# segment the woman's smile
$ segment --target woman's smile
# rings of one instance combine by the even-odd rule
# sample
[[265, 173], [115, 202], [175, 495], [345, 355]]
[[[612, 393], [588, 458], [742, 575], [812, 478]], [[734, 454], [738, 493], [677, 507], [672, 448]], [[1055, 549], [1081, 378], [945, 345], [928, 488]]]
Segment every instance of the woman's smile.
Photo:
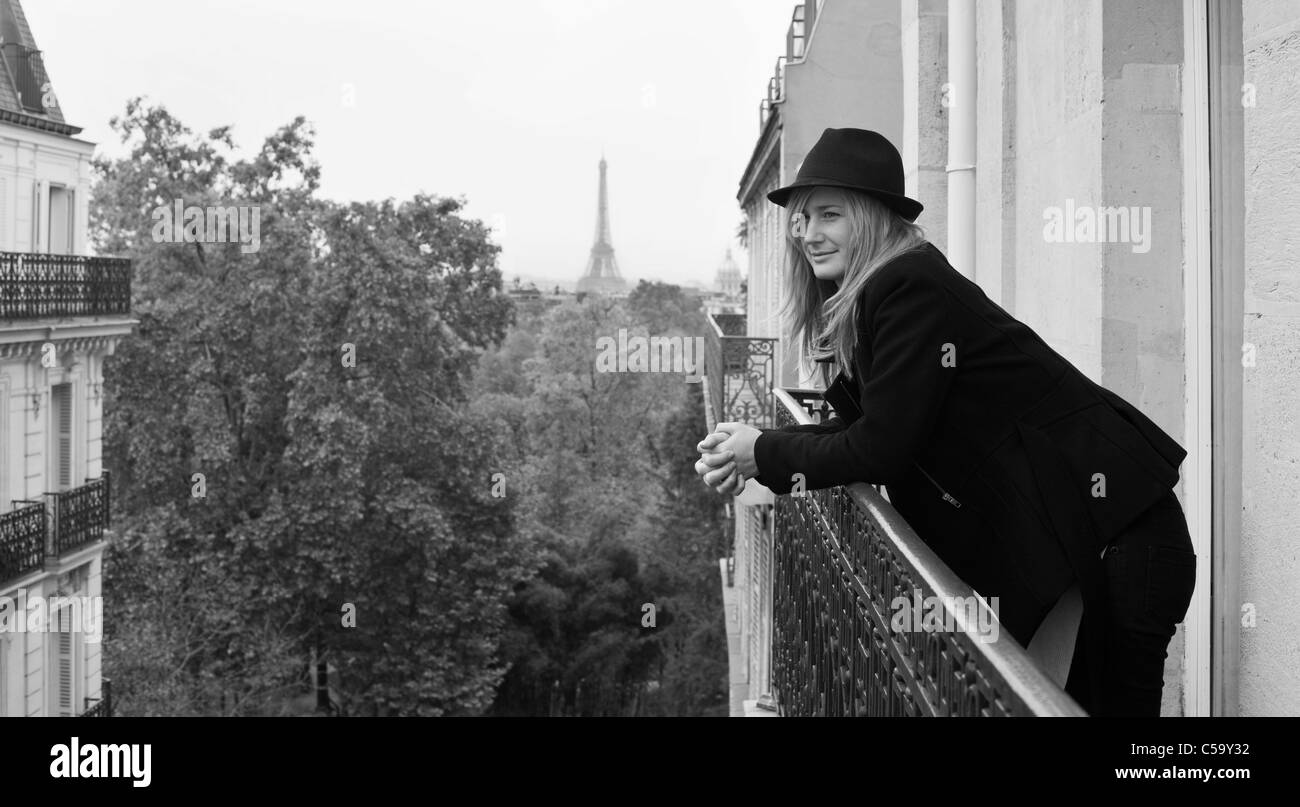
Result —
[[821, 245], [815, 248], [809, 247], [806, 252], [815, 276], [820, 279], [838, 282], [842, 280], [845, 273], [846, 263], [839, 249], [825, 245]]

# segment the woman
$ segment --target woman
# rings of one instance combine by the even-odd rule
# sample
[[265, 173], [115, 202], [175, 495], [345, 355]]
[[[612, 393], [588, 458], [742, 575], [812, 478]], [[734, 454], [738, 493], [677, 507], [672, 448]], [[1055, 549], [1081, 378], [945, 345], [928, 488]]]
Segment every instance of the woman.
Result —
[[883, 135], [858, 129], [827, 129], [807, 156], [794, 183], [767, 196], [791, 213], [787, 244], [794, 339], [820, 363], [835, 416], [825, 423], [765, 430], [725, 422], [701, 442], [697, 472], [722, 494], [738, 494], [750, 478], [782, 495], [798, 483], [811, 490], [858, 482], [886, 484], [891, 504], [954, 571], [981, 594], [999, 597], [1001, 626], [1025, 646], [1050, 610], [1077, 586], [1084, 609], [1066, 689], [1089, 714], [1159, 716], [1166, 647], [1191, 600], [1196, 559], [1174, 488], [1186, 451], [1121, 397], [1095, 384], [954, 269], [914, 223], [923, 206], [905, 195], [901, 157]]

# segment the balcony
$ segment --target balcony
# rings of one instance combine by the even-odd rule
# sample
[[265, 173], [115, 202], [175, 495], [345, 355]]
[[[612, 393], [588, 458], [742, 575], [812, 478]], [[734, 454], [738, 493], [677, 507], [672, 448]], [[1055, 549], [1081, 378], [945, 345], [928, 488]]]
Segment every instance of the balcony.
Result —
[[759, 126], [760, 131], [765, 127], [775, 105], [785, 100], [785, 69], [787, 58], [783, 56], [777, 58], [773, 74], [769, 79], [766, 95], [760, 103]]
[[63, 555], [87, 545], [101, 540], [105, 531], [109, 526], [110, 496], [110, 478], [107, 471], [99, 479], [89, 480], [82, 486], [62, 492], [46, 494], [50, 502], [54, 554]]
[[113, 713], [111, 686], [111, 679], [105, 678], [101, 681], [101, 698], [86, 698], [86, 709], [78, 717], [112, 717]]
[[83, 316], [129, 315], [131, 294], [131, 264], [129, 259], [75, 255], [0, 252], [0, 320], [13, 320]]
[[13, 579], [42, 568], [44, 564], [47, 536], [47, 520], [45, 506], [39, 502], [28, 503], [0, 516], [0, 583]]
[[[989, 642], [951, 603], [976, 601], [976, 595], [916, 534], [875, 487], [862, 483], [838, 488], [747, 501], [750, 491], [734, 501], [734, 554], [724, 560], [724, 598], [736, 612], [735, 625], [728, 622], [733, 714], [759, 714], [769, 695], [782, 716], [1083, 716], [1081, 708], [1032, 661], [1022, 647], [1005, 631]], [[706, 353], [704, 404], [710, 427], [720, 420], [741, 421], [760, 428], [820, 422], [834, 413], [819, 391], [772, 389], [775, 339], [747, 337], [744, 315], [711, 314]], [[943, 603], [957, 629], [942, 631], [895, 630], [893, 604], [900, 598]]]
[[773, 380], [776, 339], [746, 336], [746, 317], [742, 314], [710, 314], [708, 318], [711, 326], [707, 332], [705, 362], [705, 401], [709, 429], [719, 422], [745, 422], [760, 428], [774, 426], [771, 391]]
[[[1003, 632], [996, 641], [982, 642], [969, 625], [953, 631], [898, 631], [891, 625], [895, 598], [934, 597], [945, 603], [972, 601], [974, 592], [923, 543], [874, 486], [862, 483], [776, 499], [772, 513], [770, 666], [771, 686], [781, 716], [1083, 716], [1077, 704], [1042, 672], [1013, 638]], [[775, 390], [776, 426], [818, 422], [829, 410], [818, 391]]]
[[799, 59], [805, 56], [808, 27], [806, 23], [806, 3], [795, 7], [792, 14], [792, 20], [787, 32], [787, 56], [791, 59]]
[[14, 510], [0, 516], [0, 584], [44, 568], [47, 560], [60, 558], [101, 540], [109, 526], [110, 494], [110, 475], [106, 470], [101, 477], [71, 490], [45, 494], [45, 501], [18, 501]]

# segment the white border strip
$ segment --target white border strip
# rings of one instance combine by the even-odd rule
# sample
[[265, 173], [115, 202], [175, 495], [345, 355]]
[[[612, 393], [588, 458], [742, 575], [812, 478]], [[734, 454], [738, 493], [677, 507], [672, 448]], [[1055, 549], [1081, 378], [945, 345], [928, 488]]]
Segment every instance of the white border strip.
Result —
[[1205, 0], [1184, 0], [1183, 143], [1184, 193], [1184, 228], [1185, 442], [1188, 452], [1182, 477], [1182, 501], [1197, 559], [1196, 589], [1184, 625], [1185, 634], [1183, 691], [1185, 716], [1211, 716], [1211, 599], [1213, 470], [1212, 465], [1212, 340], [1210, 214], [1208, 20]]

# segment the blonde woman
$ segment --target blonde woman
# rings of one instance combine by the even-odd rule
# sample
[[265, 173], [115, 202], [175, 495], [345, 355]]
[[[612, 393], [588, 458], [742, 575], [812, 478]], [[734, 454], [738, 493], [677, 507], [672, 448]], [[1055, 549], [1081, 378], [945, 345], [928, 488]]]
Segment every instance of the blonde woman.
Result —
[[834, 416], [823, 424], [760, 430], [741, 423], [722, 423], [699, 444], [698, 473], [722, 494], [738, 494], [750, 478], [782, 495], [800, 478], [807, 490], [860, 482], [886, 485], [891, 504], [956, 573], [985, 597], [998, 596], [1002, 627], [1024, 646], [1067, 591], [1080, 593], [1083, 610], [1065, 689], [1092, 715], [1158, 716], [1167, 646], [1191, 601], [1196, 561], [1181, 508], [1173, 491], [1186, 452], [1142, 413], [1115, 394], [1095, 384], [953, 268], [914, 222], [923, 205], [905, 195], [901, 157], [879, 133], [856, 129], [827, 129], [806, 157], [794, 182], [767, 197], [788, 210], [788, 313], [794, 341], [819, 362]]

